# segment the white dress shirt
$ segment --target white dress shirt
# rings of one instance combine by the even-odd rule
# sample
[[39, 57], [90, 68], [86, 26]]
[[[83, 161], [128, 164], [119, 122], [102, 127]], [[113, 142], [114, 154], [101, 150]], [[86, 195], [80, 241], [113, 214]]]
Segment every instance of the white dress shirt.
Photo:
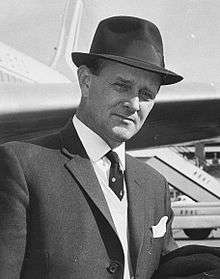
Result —
[[[123, 248], [124, 256], [125, 260], [124, 275], [124, 279], [129, 279], [131, 274], [130, 270], [131, 270], [129, 250], [128, 249], [128, 238], [127, 215], [127, 210], [128, 206], [127, 201], [127, 193], [126, 189], [125, 180], [124, 181], [124, 195], [121, 201], [119, 199], [109, 186], [109, 175], [111, 162], [110, 162], [105, 155], [112, 149], [108, 145], [102, 138], [89, 128], [83, 123], [74, 115], [73, 120], [73, 124], [82, 143], [90, 159], [95, 171], [97, 177], [104, 195], [107, 203], [114, 223], [120, 240]], [[118, 154], [120, 167], [123, 173], [125, 170], [125, 145], [124, 143], [112, 150]]]

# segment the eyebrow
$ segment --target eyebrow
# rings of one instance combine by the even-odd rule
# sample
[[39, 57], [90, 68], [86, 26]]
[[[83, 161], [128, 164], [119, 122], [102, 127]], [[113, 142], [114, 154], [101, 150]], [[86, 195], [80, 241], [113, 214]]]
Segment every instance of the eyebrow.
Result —
[[[136, 83], [135, 82], [134, 80], [130, 80], [129, 78], [129, 80], [124, 78], [120, 76], [116, 77], [116, 79], [117, 81], [125, 83], [130, 85], [131, 86]], [[145, 87], [138, 89], [140, 90], [147, 89], [152, 96], [152, 98], [155, 98], [159, 90], [156, 92], [156, 95], [153, 89], [148, 86], [143, 86]]]
[[132, 85], [134, 84], [134, 81], [125, 79], [119, 76], [115, 79], [118, 81]]

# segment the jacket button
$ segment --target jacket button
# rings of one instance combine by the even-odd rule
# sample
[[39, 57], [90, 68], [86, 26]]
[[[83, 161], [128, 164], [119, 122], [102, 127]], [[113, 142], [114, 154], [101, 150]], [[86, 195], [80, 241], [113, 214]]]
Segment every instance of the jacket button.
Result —
[[108, 268], [107, 266], [107, 271], [111, 274], [112, 274], [116, 273], [119, 268], [120, 268], [120, 264], [116, 262], [111, 262], [109, 266]]

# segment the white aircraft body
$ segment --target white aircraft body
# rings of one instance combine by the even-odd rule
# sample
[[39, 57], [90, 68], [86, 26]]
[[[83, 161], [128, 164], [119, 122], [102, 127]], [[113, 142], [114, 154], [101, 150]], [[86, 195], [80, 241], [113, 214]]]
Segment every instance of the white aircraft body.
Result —
[[[1, 11], [0, 22], [1, 41], [0, 46], [0, 72], [2, 79], [0, 86], [0, 142], [16, 139], [27, 139], [34, 136], [53, 131], [60, 128], [78, 105], [80, 98], [79, 89], [76, 78], [76, 69], [71, 61], [70, 54], [72, 50], [89, 51], [91, 40], [98, 22], [105, 17], [116, 15], [131, 15], [146, 18], [156, 23], [161, 31], [164, 43], [166, 67], [181, 74], [185, 77], [183, 82], [170, 86], [164, 86], [158, 96], [156, 105], [141, 132], [128, 144], [128, 148], [141, 148], [187, 142], [205, 139], [214, 139], [220, 135], [220, 113], [219, 106], [220, 102], [219, 77], [220, 66], [219, 61], [219, 32], [220, 20], [218, 14], [220, 6], [218, 1], [182, 1], [177, 3], [171, 0], [167, 1], [129, 1], [85, 0], [47, 1], [46, 3], [41, 0], [21, 0], [13, 8], [10, 1], [5, 1], [0, 4]], [[19, 84], [19, 80], [25, 81]], [[44, 126], [38, 125], [43, 122]]]

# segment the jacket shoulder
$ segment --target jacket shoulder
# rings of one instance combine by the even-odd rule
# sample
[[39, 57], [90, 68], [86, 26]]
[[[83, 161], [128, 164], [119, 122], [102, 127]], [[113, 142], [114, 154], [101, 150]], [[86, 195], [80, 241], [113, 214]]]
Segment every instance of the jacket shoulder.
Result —
[[30, 141], [14, 141], [5, 143], [1, 145], [0, 146], [0, 152], [1, 152], [13, 155], [12, 154], [16, 155], [16, 157], [31, 157], [35, 154], [43, 152], [46, 152], [50, 150], [55, 150], [60, 149], [60, 147], [59, 134], [52, 134], [50, 135], [38, 138], [31, 139]]
[[164, 176], [161, 174], [155, 169], [149, 165], [145, 162], [128, 154], [126, 154], [127, 159], [128, 163], [131, 163], [135, 169], [142, 173], [144, 173], [148, 176], [151, 176], [156, 178], [162, 181], [166, 180]]
[[142, 185], [145, 185], [146, 189], [151, 188], [157, 195], [161, 195], [163, 193], [168, 193], [169, 191], [169, 187], [166, 178], [155, 169], [150, 166], [145, 162], [140, 160], [140, 159], [134, 157], [127, 154], [126, 157], [127, 158], [127, 162], [129, 165], [129, 169], [132, 168], [132, 172], [136, 174], [134, 175], [138, 178]]

